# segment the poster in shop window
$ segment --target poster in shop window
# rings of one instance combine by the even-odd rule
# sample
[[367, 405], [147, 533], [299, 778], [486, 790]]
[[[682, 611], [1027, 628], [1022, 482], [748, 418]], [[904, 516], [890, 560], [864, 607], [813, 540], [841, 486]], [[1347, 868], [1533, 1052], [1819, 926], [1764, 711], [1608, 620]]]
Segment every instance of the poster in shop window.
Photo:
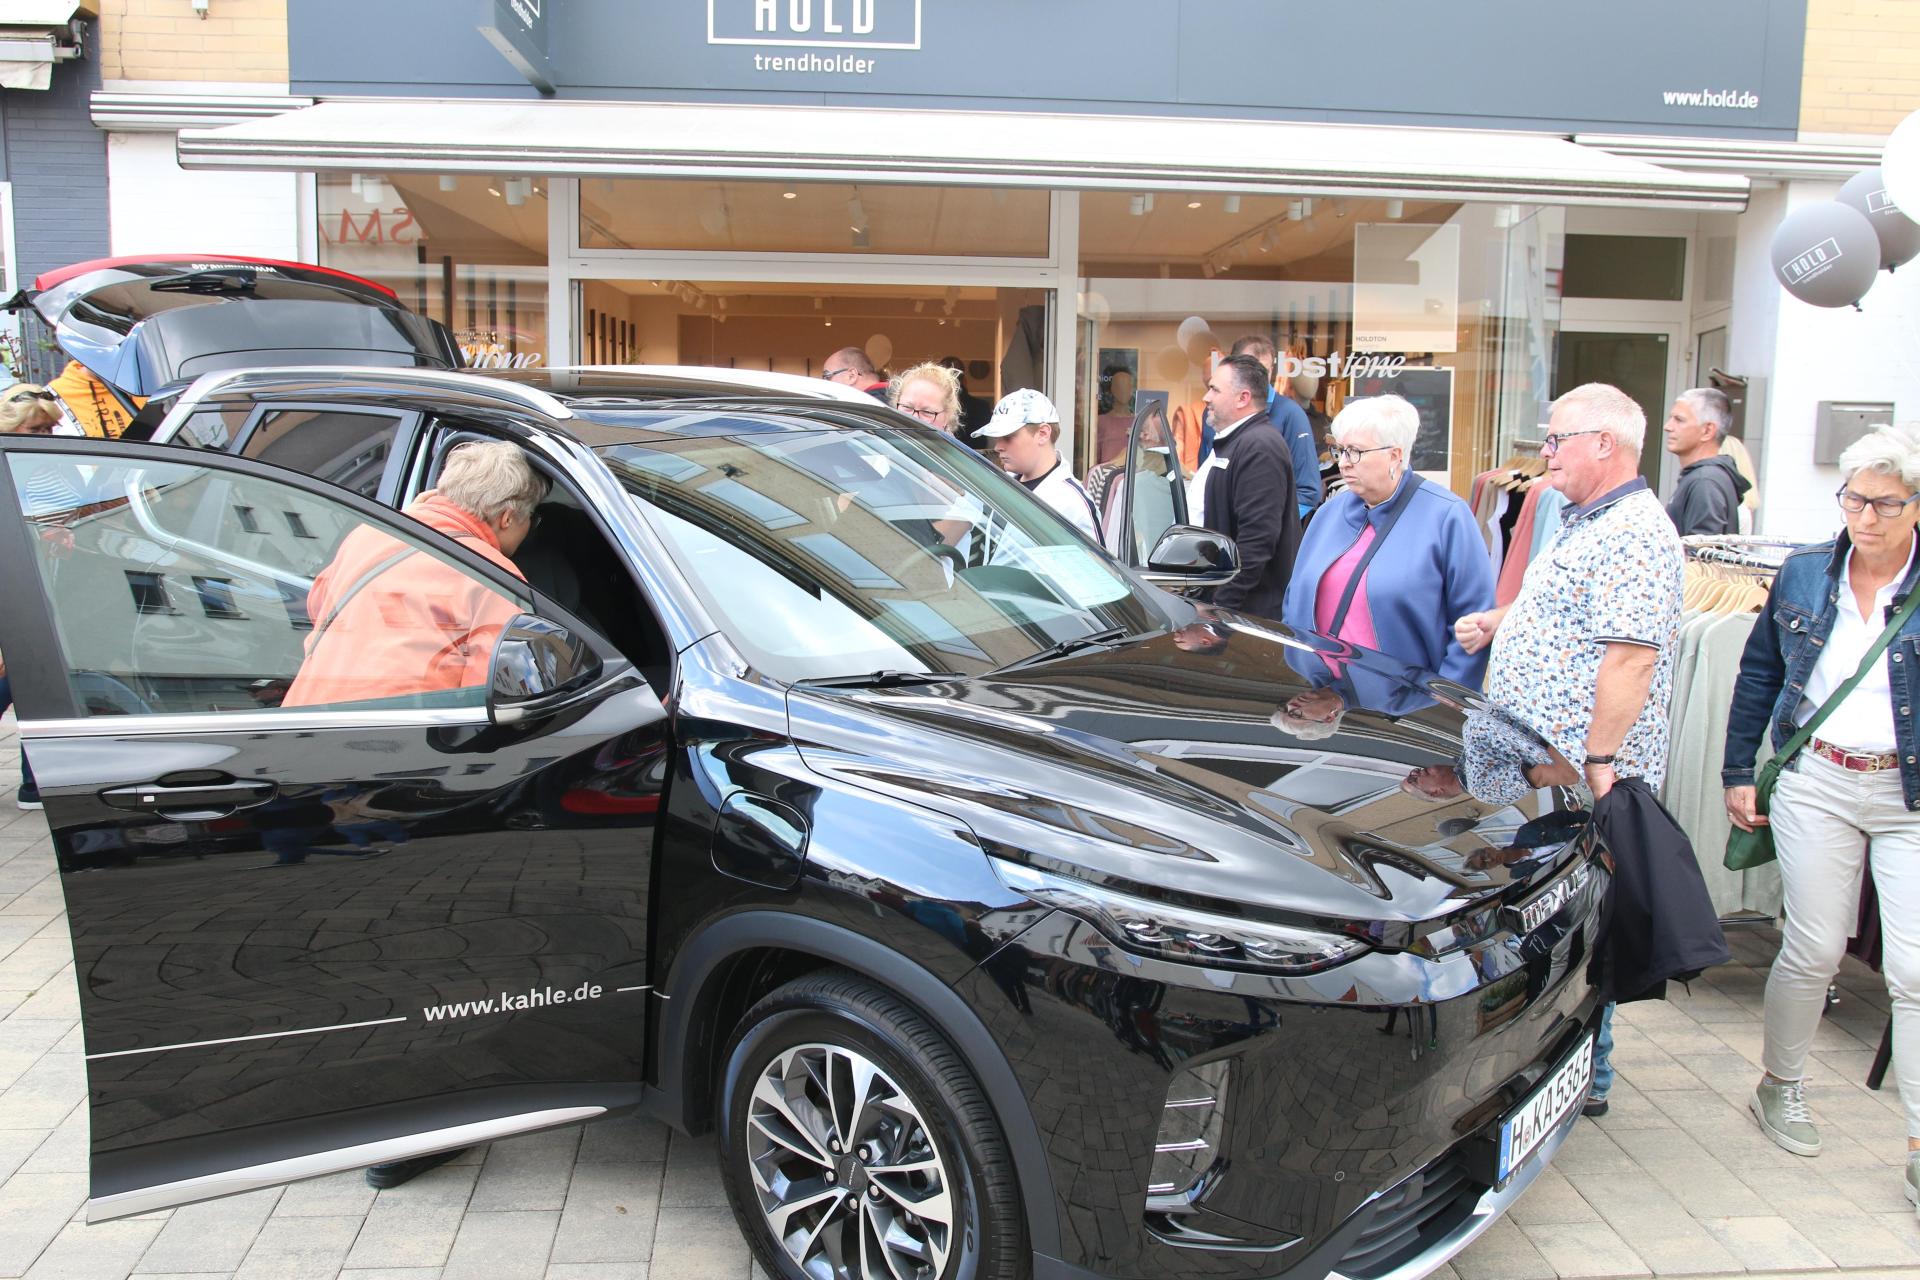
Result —
[[1350, 378], [1349, 399], [1390, 394], [1401, 396], [1411, 402], [1418, 412], [1420, 424], [1413, 451], [1412, 469], [1445, 485], [1450, 481], [1454, 369], [1447, 367], [1418, 367], [1408, 366], [1391, 375], [1364, 375]]
[[1393, 223], [1359, 224], [1355, 229], [1353, 349], [1358, 352], [1413, 353], [1449, 353], [1458, 350], [1458, 301], [1460, 289], [1460, 227], [1456, 224]]

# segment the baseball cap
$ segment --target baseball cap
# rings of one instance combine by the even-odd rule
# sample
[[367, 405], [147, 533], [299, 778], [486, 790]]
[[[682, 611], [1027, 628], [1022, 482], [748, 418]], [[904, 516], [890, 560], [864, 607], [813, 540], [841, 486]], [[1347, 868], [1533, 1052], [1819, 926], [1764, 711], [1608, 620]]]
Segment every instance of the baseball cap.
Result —
[[996, 438], [1009, 435], [1026, 425], [1060, 422], [1059, 412], [1047, 396], [1035, 389], [1021, 389], [1010, 393], [997, 403], [987, 424], [973, 432], [975, 437]]

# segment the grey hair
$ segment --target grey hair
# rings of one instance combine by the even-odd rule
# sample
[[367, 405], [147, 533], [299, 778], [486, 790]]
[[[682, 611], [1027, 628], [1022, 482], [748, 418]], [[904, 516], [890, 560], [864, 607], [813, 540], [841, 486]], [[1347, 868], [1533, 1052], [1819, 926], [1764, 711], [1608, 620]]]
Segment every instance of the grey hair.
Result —
[[923, 363], [909, 369], [895, 377], [890, 385], [888, 399], [889, 403], [897, 406], [900, 394], [910, 383], [925, 382], [940, 388], [942, 395], [942, 407], [950, 426], [957, 428], [961, 425], [962, 407], [960, 397], [960, 377], [954, 370], [937, 363]]
[[1387, 394], [1348, 401], [1331, 423], [1329, 430], [1335, 442], [1344, 443], [1356, 431], [1372, 430], [1380, 446], [1401, 448], [1404, 458], [1410, 459], [1419, 428], [1418, 410], [1406, 399], [1397, 395]]
[[1881, 426], [1847, 447], [1840, 455], [1839, 464], [1845, 483], [1864, 470], [1898, 479], [1910, 492], [1920, 492], [1920, 424], [1906, 424], [1901, 427]]
[[1558, 398], [1553, 405], [1553, 411], [1569, 411], [1587, 428], [1612, 434], [1621, 448], [1638, 456], [1644, 449], [1646, 430], [1645, 412], [1631, 397], [1616, 387], [1598, 382], [1579, 385]]
[[1699, 421], [1714, 426], [1716, 442], [1726, 437], [1732, 426], [1731, 402], [1725, 393], [1713, 388], [1694, 388], [1684, 392], [1676, 399], [1689, 405]]
[[436, 488], [455, 505], [490, 524], [509, 511], [526, 520], [551, 489], [549, 480], [534, 469], [519, 446], [505, 441], [463, 443], [447, 454]]

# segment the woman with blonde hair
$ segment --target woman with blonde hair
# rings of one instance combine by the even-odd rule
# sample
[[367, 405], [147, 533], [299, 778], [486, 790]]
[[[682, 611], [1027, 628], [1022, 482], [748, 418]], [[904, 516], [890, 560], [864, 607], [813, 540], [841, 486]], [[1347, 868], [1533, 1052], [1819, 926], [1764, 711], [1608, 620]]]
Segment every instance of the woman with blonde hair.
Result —
[[51, 434], [62, 420], [59, 400], [55, 393], [43, 386], [27, 383], [18, 383], [0, 392], [0, 431], [9, 434]]

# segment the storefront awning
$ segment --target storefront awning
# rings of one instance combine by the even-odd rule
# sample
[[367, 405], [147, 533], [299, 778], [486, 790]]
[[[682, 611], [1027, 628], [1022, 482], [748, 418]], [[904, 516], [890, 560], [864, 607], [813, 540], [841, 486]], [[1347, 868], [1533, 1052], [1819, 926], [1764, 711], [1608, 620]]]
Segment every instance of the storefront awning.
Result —
[[53, 63], [79, 57], [81, 52], [71, 24], [75, 18], [91, 18], [97, 15], [96, 0], [0, 0], [0, 89], [46, 90], [50, 85]]
[[1749, 183], [1739, 175], [1677, 171], [1544, 134], [1152, 117], [715, 104], [356, 100], [324, 103], [269, 119], [179, 134], [179, 162], [189, 168], [636, 176], [1128, 190], [1174, 189], [1250, 193], [1327, 194], [1737, 210], [1745, 208]]

